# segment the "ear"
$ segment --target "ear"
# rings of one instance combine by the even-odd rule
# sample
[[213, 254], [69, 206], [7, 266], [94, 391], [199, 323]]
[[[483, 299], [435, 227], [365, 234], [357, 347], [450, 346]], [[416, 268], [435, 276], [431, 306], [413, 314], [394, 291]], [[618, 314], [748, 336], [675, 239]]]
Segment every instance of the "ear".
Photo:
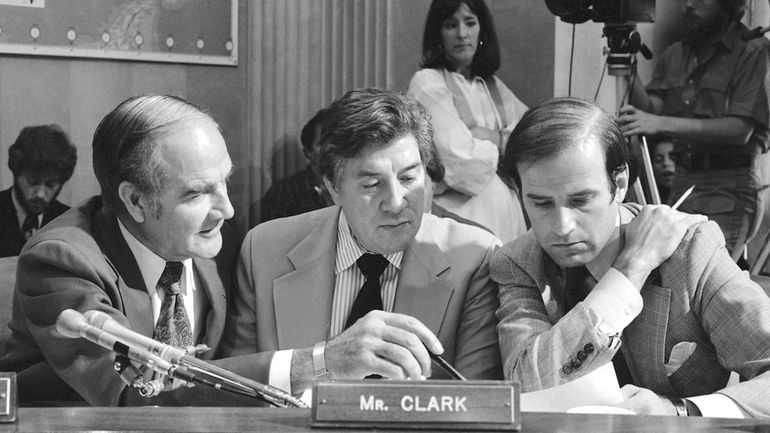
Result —
[[336, 188], [334, 184], [325, 176], [323, 176], [323, 180], [324, 184], [332, 199], [335, 205], [341, 206], [341, 201], [339, 195], [339, 193]]
[[138, 223], [142, 223], [145, 221], [147, 208], [147, 202], [144, 196], [134, 184], [130, 182], [124, 181], [118, 187], [118, 195], [132, 219]]
[[626, 169], [615, 176], [616, 189], [614, 199], [614, 201], [618, 203], [622, 203], [628, 191], [629, 185], [629, 169], [626, 164]]

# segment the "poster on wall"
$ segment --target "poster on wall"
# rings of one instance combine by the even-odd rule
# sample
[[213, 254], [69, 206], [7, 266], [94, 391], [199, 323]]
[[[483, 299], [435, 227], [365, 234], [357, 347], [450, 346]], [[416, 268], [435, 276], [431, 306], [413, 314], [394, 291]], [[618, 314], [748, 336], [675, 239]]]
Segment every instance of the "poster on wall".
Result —
[[221, 65], [237, 66], [238, 28], [238, 0], [0, 0], [0, 54], [55, 56], [116, 59], [140, 61]]

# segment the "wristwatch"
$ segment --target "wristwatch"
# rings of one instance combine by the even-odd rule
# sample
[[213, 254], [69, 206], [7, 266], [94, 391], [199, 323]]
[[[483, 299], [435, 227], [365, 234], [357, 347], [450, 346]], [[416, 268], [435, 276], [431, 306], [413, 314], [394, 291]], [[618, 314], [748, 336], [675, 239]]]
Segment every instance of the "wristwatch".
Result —
[[322, 341], [315, 344], [313, 348], [312, 355], [312, 359], [314, 371], [314, 377], [320, 379], [329, 378], [332, 376], [326, 368], [325, 359], [325, 349], [326, 341]]

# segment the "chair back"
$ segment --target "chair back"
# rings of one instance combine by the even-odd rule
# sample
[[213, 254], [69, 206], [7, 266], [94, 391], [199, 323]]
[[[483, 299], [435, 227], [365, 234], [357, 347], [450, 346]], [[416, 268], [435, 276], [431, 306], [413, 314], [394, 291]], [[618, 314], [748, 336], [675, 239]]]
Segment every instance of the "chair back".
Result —
[[12, 314], [13, 296], [16, 277], [16, 272], [18, 256], [0, 258], [0, 353], [4, 353], [6, 342], [10, 337], [11, 332], [8, 327], [8, 323], [11, 319]]

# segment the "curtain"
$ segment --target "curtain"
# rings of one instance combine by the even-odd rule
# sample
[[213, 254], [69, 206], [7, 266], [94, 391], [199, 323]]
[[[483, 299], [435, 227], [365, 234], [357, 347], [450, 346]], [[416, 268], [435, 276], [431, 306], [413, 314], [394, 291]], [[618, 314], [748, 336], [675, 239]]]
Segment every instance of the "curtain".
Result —
[[299, 138], [301, 128], [316, 112], [349, 90], [362, 87], [390, 88], [393, 84], [388, 76], [391, 69], [389, 26], [391, 1], [349, 0], [259, 0], [249, 4], [248, 46], [247, 65], [248, 69], [247, 137], [251, 147], [245, 151], [248, 161], [248, 195], [248, 210], [245, 205], [239, 212], [248, 212], [249, 228], [259, 222], [259, 199], [275, 180], [285, 177], [305, 167], [307, 163], [302, 153]]

